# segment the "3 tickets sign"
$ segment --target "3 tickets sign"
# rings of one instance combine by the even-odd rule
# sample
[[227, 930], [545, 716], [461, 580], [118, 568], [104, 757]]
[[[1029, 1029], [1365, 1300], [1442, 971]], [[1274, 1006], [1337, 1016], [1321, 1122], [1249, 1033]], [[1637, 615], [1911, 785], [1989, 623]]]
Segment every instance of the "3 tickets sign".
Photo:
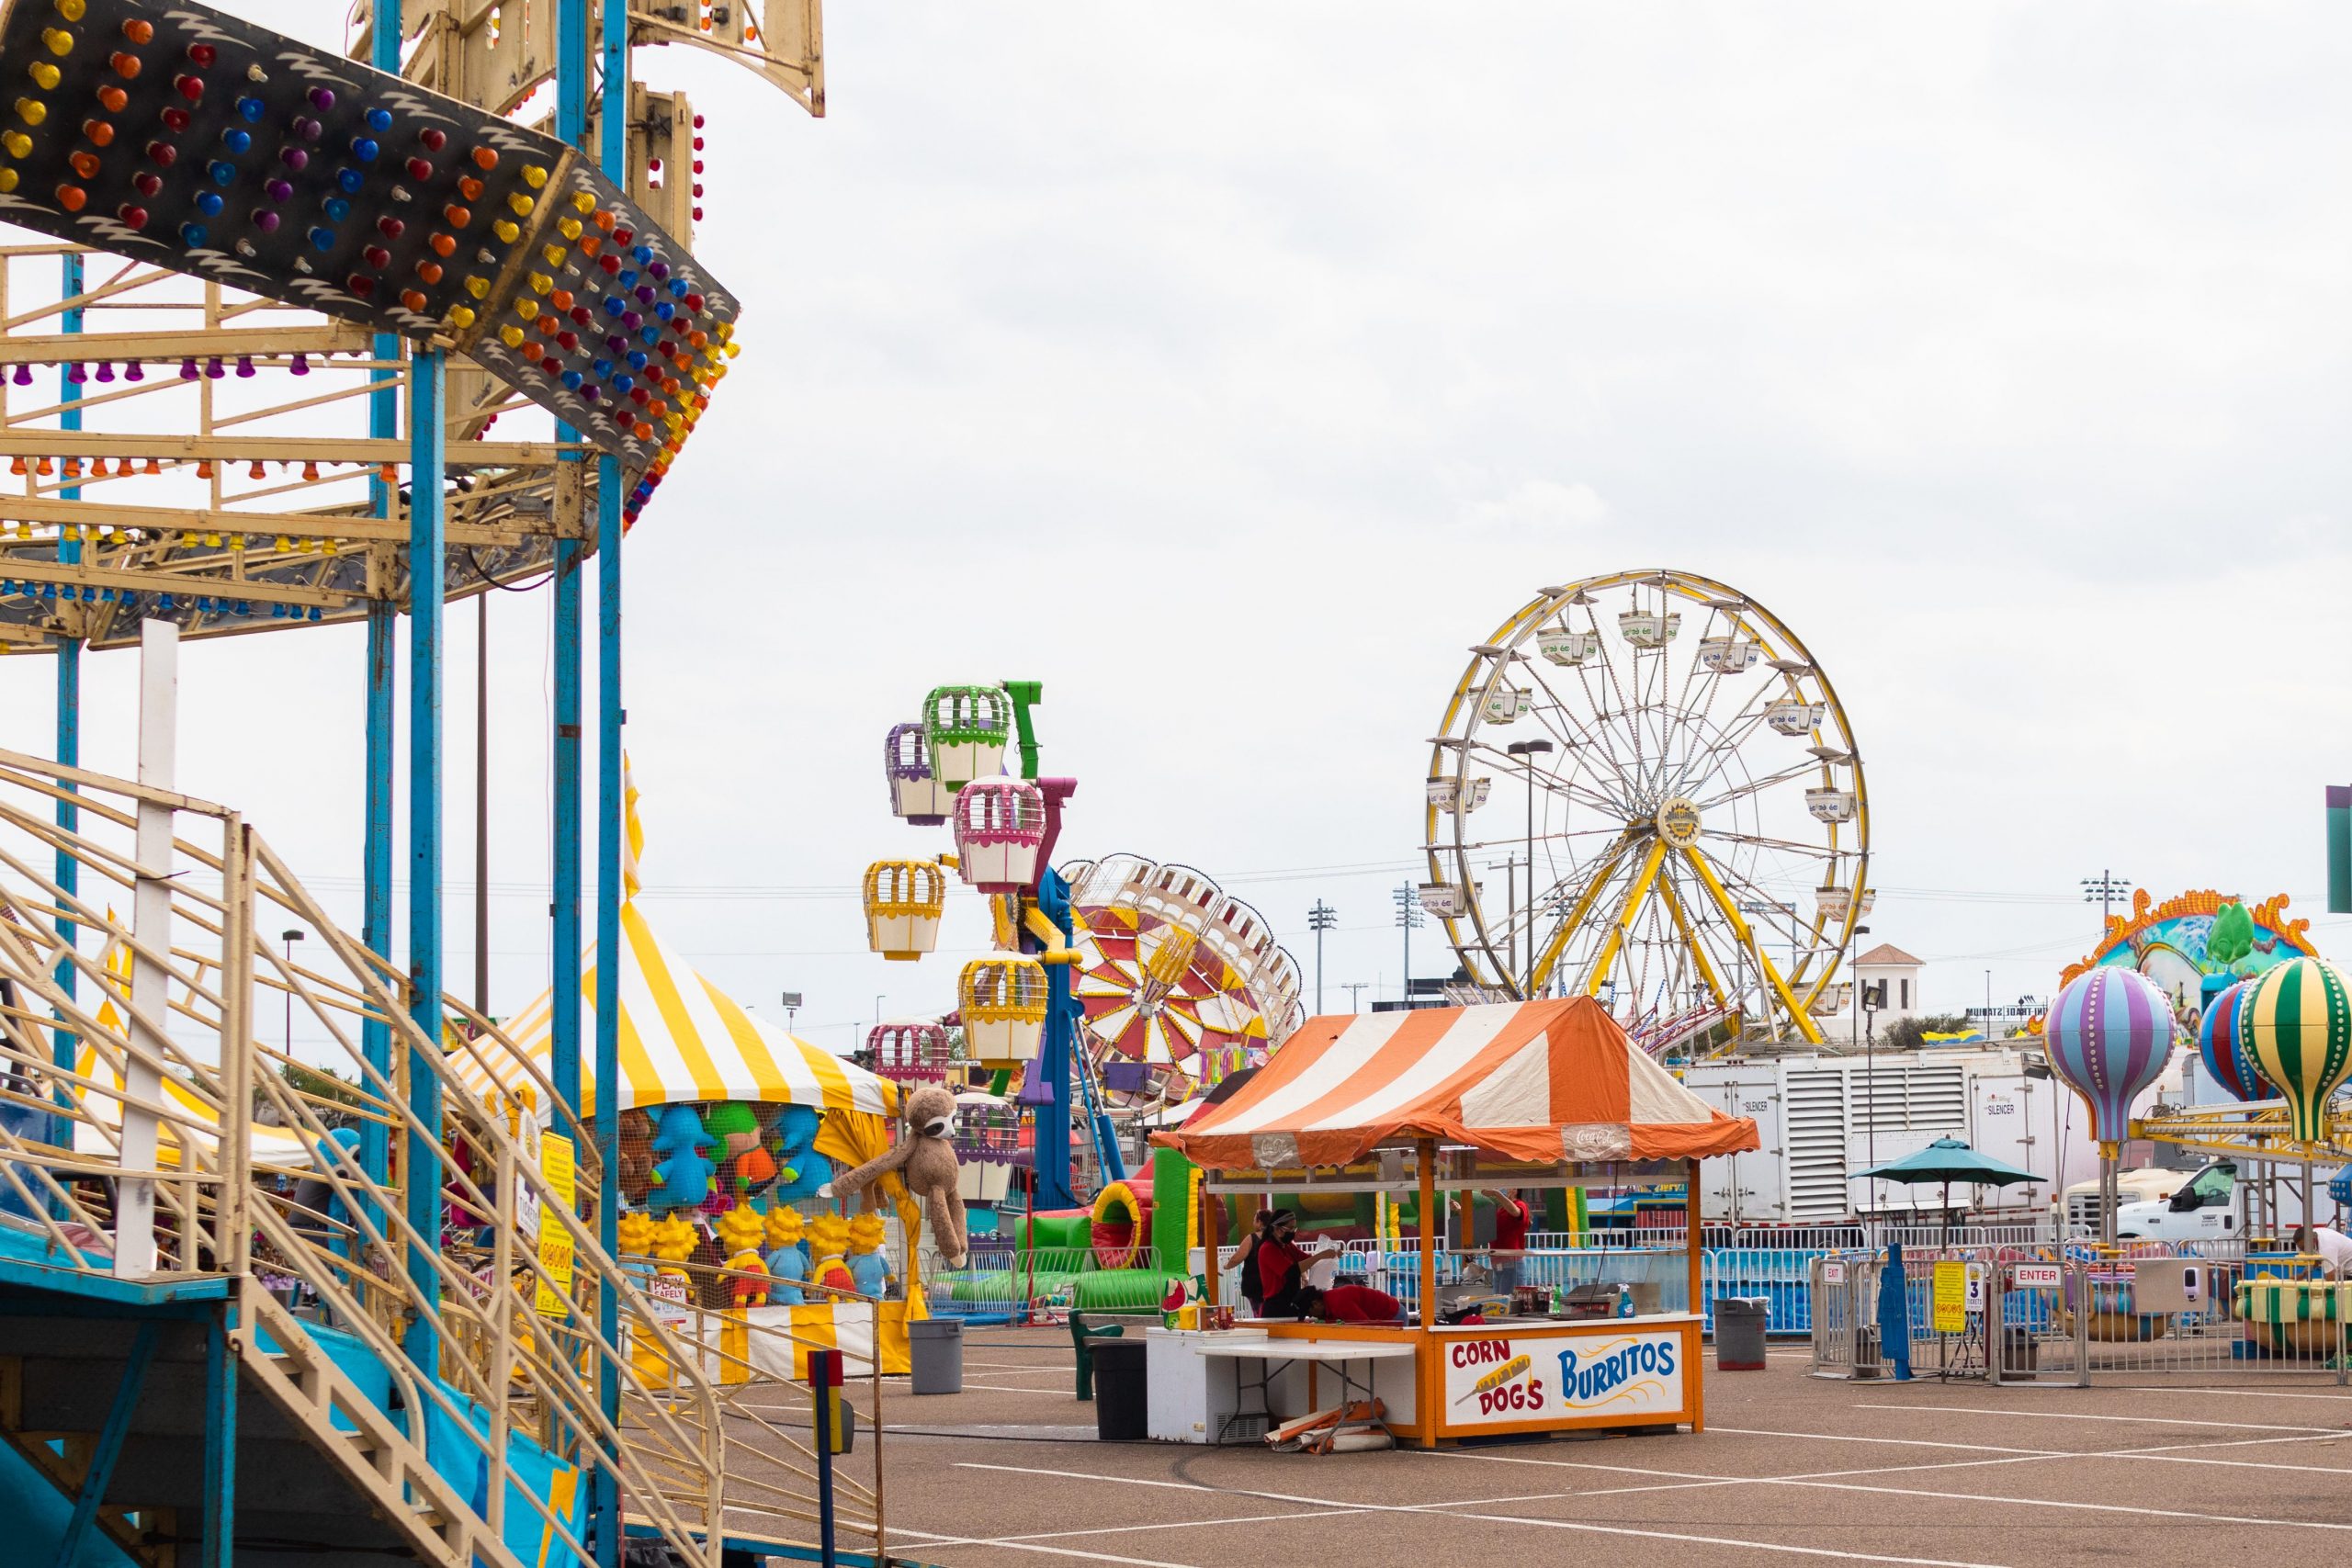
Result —
[[1452, 1428], [1526, 1424], [1584, 1416], [1634, 1418], [1679, 1414], [1686, 1406], [1683, 1337], [1675, 1331], [1639, 1331], [1614, 1335], [1465, 1337], [1443, 1344], [1443, 1421]]

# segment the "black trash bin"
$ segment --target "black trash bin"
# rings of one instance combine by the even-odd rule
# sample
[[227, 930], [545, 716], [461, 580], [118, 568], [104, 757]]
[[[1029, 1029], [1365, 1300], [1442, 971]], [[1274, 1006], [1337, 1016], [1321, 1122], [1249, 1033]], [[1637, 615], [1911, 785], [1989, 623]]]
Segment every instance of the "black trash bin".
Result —
[[1720, 1296], [1713, 1299], [1714, 1330], [1718, 1371], [1762, 1370], [1766, 1367], [1766, 1334], [1769, 1319], [1769, 1300], [1763, 1298]]
[[921, 1395], [951, 1394], [961, 1393], [963, 1370], [962, 1322], [956, 1319], [929, 1319], [908, 1324], [913, 1394]]
[[1147, 1343], [1141, 1339], [1105, 1339], [1092, 1346], [1098, 1439], [1108, 1441], [1137, 1441], [1148, 1437]]

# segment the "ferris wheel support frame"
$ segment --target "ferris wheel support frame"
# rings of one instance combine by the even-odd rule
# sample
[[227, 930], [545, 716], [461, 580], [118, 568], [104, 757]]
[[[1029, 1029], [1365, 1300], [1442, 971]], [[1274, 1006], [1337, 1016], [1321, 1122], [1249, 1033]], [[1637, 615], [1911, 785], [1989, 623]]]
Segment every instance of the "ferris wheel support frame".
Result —
[[1824, 1044], [1824, 1036], [1806, 1007], [1800, 1004], [1792, 988], [1755, 938], [1753, 929], [1704, 858], [1693, 845], [1681, 848], [1681, 853], [1690, 861], [1719, 911], [1724, 915], [1736, 939], [1788, 1010], [1795, 1027], [1811, 1044]]
[[1710, 992], [1714, 998], [1718, 1006], [1728, 1009], [1734, 1005], [1701, 941], [1693, 923], [1668, 875], [1661, 883], [1661, 897], [1679, 932], [1683, 938]]

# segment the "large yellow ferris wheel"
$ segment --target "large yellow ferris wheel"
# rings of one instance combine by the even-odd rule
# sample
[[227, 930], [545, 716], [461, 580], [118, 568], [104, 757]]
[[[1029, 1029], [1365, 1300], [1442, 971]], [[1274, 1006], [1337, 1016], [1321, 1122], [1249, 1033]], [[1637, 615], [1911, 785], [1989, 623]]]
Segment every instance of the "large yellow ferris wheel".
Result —
[[1851, 727], [1828, 677], [1792, 630], [1739, 590], [1683, 571], [1643, 569], [1544, 588], [1474, 649], [1431, 744], [1426, 788], [1424, 908], [1441, 919], [1463, 965], [1462, 994], [1507, 999], [1589, 993], [1603, 1000], [1644, 1044], [1663, 1052], [1706, 1034], [1821, 1041], [1819, 1018], [1842, 1007], [1839, 968], [1868, 905], [1869, 798]]

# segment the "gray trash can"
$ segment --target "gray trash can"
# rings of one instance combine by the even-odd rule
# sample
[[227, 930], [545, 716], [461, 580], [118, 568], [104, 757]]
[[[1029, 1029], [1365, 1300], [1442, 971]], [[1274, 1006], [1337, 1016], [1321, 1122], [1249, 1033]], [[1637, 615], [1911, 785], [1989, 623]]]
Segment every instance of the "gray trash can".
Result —
[[1766, 1366], [1766, 1333], [1769, 1318], [1769, 1302], [1766, 1298], [1715, 1297], [1713, 1304], [1717, 1371], [1763, 1370]]
[[912, 1393], [918, 1395], [959, 1393], [962, 1387], [962, 1321], [955, 1319], [929, 1319], [908, 1324]]
[[1148, 1438], [1148, 1345], [1144, 1339], [1104, 1339], [1092, 1347], [1096, 1389], [1098, 1439], [1107, 1441], [1142, 1441]]

